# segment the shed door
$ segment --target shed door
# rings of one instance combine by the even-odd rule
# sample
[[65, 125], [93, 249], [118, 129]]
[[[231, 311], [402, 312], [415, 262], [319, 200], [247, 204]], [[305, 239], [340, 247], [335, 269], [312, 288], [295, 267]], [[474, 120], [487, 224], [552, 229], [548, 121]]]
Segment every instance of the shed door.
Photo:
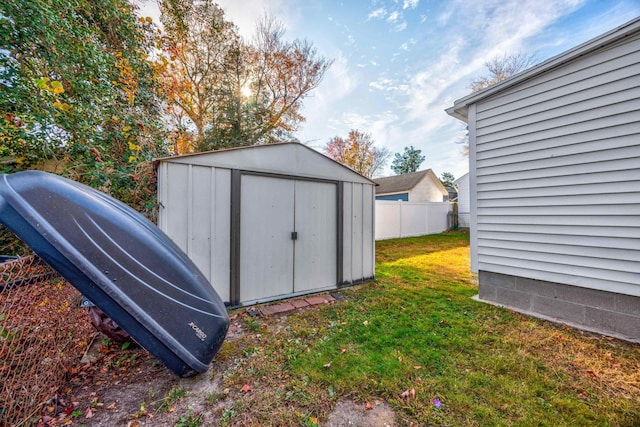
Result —
[[293, 288], [293, 263], [294, 249], [291, 238], [291, 233], [294, 229], [294, 181], [260, 176], [243, 175], [241, 185], [240, 266], [240, 302], [252, 301], [272, 296], [290, 294]]
[[337, 281], [336, 270], [337, 256], [336, 252], [337, 244], [337, 225], [336, 184], [304, 181], [295, 181], [295, 227], [297, 234], [297, 239], [294, 243], [295, 248], [294, 279], [294, 292], [303, 292], [335, 286]]
[[336, 286], [337, 211], [336, 206], [336, 184], [302, 181], [250, 175], [243, 175], [241, 185], [240, 264], [240, 302], [246, 302]]

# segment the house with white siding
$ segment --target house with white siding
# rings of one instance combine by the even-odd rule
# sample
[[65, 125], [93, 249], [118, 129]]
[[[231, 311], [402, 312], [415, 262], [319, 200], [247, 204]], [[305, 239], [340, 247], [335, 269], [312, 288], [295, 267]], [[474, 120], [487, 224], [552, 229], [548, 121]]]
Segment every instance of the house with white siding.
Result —
[[418, 202], [442, 202], [448, 199], [449, 192], [442, 184], [435, 173], [430, 169], [410, 173], [372, 179], [376, 184], [376, 200], [384, 200]]
[[454, 181], [454, 184], [457, 189], [458, 217], [458, 226], [462, 228], [469, 228], [470, 224], [470, 206], [469, 183], [469, 174], [467, 173]]
[[446, 112], [467, 123], [469, 132], [471, 268], [478, 273], [479, 300], [509, 307], [520, 312], [635, 341], [640, 341], [640, 17], [628, 23], [484, 90], [458, 100]]

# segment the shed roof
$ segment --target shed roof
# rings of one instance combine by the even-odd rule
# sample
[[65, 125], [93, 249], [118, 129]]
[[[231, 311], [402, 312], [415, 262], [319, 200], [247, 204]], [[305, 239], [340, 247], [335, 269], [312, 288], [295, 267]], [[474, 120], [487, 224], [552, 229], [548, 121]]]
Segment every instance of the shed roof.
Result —
[[411, 173], [379, 178], [372, 180], [379, 185], [376, 188], [376, 194], [384, 194], [404, 192], [412, 189], [421, 181], [426, 177], [431, 179], [444, 195], [449, 193], [431, 169]]
[[612, 30], [575, 47], [549, 59], [533, 67], [523, 71], [503, 81], [478, 92], [473, 93], [455, 101], [453, 106], [445, 110], [448, 114], [467, 123], [468, 117], [468, 107], [470, 105], [501, 92], [550, 70], [560, 67], [580, 57], [593, 52], [607, 45], [614, 43], [635, 33], [640, 31], [640, 16]]
[[275, 174], [370, 184], [376, 183], [317, 151], [301, 143], [291, 142], [289, 143], [279, 143], [241, 147], [161, 158], [156, 160], [157, 163], [164, 162], [188, 164], [200, 166], [207, 166]]

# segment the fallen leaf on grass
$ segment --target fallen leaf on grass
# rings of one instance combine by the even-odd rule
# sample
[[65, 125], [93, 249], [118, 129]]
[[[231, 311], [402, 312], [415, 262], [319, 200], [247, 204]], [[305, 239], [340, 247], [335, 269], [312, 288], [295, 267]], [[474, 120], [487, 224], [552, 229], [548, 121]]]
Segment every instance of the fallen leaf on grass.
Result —
[[415, 389], [411, 388], [413, 389], [408, 389], [403, 392], [400, 396], [403, 398], [414, 398], [415, 396]]
[[344, 348], [342, 348], [340, 352], [340, 354], [344, 354], [347, 350]]
[[108, 409], [112, 410], [116, 409], [116, 402], [113, 402], [113, 403], [107, 406], [106, 409]]
[[331, 367], [332, 362], [329, 362], [325, 364], [324, 363], [323, 367], [328, 369], [329, 368]]
[[422, 366], [417, 365], [413, 366], [414, 371], [415, 370], [418, 370], [422, 368]]
[[91, 408], [87, 408], [86, 412], [85, 413], [85, 418], [88, 419], [93, 417], [94, 413], [94, 412]]
[[252, 387], [250, 385], [246, 384], [244, 384], [240, 391], [244, 393], [246, 393], [252, 390]]
[[588, 370], [587, 369], [586, 374], [592, 377], [597, 378], [597, 377], [596, 373], [592, 370]]
[[367, 326], [369, 323], [368, 319], [367, 321], [366, 319], [363, 323], [364, 326]]

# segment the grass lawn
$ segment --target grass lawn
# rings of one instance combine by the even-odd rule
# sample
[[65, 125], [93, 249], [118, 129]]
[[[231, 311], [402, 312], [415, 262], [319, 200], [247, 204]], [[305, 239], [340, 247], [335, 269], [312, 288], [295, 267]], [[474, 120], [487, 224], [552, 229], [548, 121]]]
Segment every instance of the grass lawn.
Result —
[[252, 333], [240, 339], [225, 343], [217, 359], [227, 367], [223, 385], [235, 393], [247, 384], [252, 391], [238, 394], [231, 404], [219, 410], [223, 425], [322, 425], [339, 399], [352, 399], [364, 405], [385, 401], [395, 409], [398, 425], [505, 426], [519, 425], [526, 426], [640, 426], [640, 346], [575, 330], [474, 301], [470, 298], [478, 292], [475, 279], [469, 271], [468, 235], [463, 233], [445, 233], [438, 235], [377, 242], [376, 282], [341, 290], [347, 300], [290, 315], [286, 317], [246, 318]]

